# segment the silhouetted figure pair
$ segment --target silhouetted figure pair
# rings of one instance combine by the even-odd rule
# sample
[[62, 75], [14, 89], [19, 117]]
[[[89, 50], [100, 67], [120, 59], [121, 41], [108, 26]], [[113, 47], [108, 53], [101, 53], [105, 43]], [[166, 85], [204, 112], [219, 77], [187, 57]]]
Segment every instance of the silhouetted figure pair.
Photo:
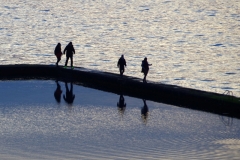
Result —
[[71, 41], [65, 48], [63, 52], [64, 53], [62, 53], [61, 49], [61, 45], [59, 42], [55, 48], [54, 52], [57, 58], [56, 66], [58, 66], [59, 61], [60, 62], [62, 54], [64, 54], [66, 54], [66, 58], [65, 67], [67, 66], [69, 58], [70, 58], [71, 62], [71, 67], [73, 70], [73, 54], [75, 54], [75, 50]]
[[142, 71], [141, 71], [144, 75], [143, 82], [146, 83], [146, 77], [148, 73], [149, 69], [149, 65], [150, 66], [153, 64], [149, 64], [146, 57], [145, 57], [143, 61], [142, 62], [141, 67], [142, 65]]
[[119, 59], [117, 65], [119, 67], [120, 75], [122, 76], [125, 70], [126, 65], [126, 61], [124, 57], [124, 55], [122, 55]]
[[[143, 60], [141, 65], [142, 69], [141, 71], [144, 75], [143, 82], [146, 83], [147, 83], [146, 80], [147, 75], [149, 71], [149, 66], [153, 65], [151, 64], [149, 64], [146, 57], [145, 56], [144, 60]], [[126, 61], [124, 57], [124, 55], [122, 55], [119, 59], [117, 65], [119, 68], [120, 75], [122, 76], [125, 70], [125, 68], [127, 65], [126, 66]]]

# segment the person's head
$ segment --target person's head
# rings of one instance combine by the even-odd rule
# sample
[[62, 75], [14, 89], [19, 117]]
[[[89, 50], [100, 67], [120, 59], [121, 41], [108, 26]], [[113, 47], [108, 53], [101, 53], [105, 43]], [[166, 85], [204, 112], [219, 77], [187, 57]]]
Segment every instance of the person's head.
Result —
[[145, 56], [144, 61], [147, 61], [147, 57], [146, 58]]
[[72, 42], [69, 42], [69, 45], [72, 45]]
[[124, 58], [124, 55], [121, 55], [121, 58]]
[[56, 47], [56, 48], [61, 49], [61, 44], [59, 42]]

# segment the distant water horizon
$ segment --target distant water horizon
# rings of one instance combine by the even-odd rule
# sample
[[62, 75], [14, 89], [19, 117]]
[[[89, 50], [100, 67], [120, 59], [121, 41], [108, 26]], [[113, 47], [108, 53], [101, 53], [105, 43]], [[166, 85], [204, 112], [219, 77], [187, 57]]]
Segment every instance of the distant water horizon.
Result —
[[[1, 22], [0, 31], [0, 51], [1, 55], [0, 60], [0, 64], [47, 64], [54, 65], [56, 61], [56, 57], [53, 53], [54, 49], [59, 41], [62, 45], [62, 50], [71, 40], [76, 50], [74, 57], [74, 66], [115, 73], [118, 73], [117, 62], [118, 59], [123, 53], [127, 62], [127, 67], [124, 74], [130, 76], [143, 78], [141, 71], [141, 62], [145, 56], [148, 58], [149, 63], [153, 64], [150, 68], [149, 74], [147, 80], [165, 84], [170, 84], [190, 88], [213, 92], [222, 94], [227, 91], [231, 91], [234, 96], [240, 97], [240, 85], [239, 81], [240, 77], [240, 35], [240, 2], [232, 0], [227, 1], [223, 0], [198, 0], [194, 1], [190, 0], [181, 1], [155, 0], [138, 1], [126, 0], [122, 1], [100, 0], [93, 1], [87, 0], [45, 0], [41, 1], [27, 0], [14, 0], [8, 1], [4, 0], [0, 5], [0, 18]], [[65, 56], [63, 56], [60, 65], [65, 63]]]

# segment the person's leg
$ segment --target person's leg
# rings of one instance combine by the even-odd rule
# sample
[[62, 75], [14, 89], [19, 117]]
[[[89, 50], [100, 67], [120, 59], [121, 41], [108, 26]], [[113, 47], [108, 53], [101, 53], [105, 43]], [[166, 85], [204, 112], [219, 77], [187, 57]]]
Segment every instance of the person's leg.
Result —
[[144, 75], [143, 82], [146, 82], [146, 77], [148, 73], [148, 71], [144, 71]]
[[73, 69], [73, 56], [70, 57], [71, 61], [71, 66]]
[[119, 70], [120, 72], [121, 77], [123, 74], [121, 67]]
[[59, 57], [57, 57], [57, 61], [56, 65], [58, 66], [59, 61], [60, 63], [61, 58]]
[[66, 67], [68, 62], [69, 57], [67, 55], [65, 65]]
[[120, 65], [120, 75], [122, 76], [124, 72], [124, 67], [121, 67]]

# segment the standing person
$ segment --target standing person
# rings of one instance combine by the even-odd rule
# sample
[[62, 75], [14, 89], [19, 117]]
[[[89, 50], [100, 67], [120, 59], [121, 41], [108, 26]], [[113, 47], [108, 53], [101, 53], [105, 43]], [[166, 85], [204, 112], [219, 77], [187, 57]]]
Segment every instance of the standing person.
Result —
[[66, 54], [66, 58], [65, 67], [66, 68], [69, 58], [71, 59], [71, 67], [73, 70], [73, 54], [75, 54], [75, 50], [71, 41], [65, 48], [63, 54], [67, 53]]
[[58, 66], [59, 61], [60, 62], [62, 54], [61, 48], [61, 44], [59, 42], [55, 48], [54, 53], [57, 58], [56, 66]]
[[126, 61], [124, 57], [124, 55], [123, 55], [119, 58], [117, 66], [119, 67], [120, 75], [122, 76], [125, 70], [124, 69], [125, 65], [126, 67]]
[[140, 72], [144, 73], [143, 83], [144, 81], [146, 84], [146, 77], [148, 73], [149, 69], [149, 65], [150, 66], [153, 64], [149, 64], [146, 57], [145, 57], [143, 61], [142, 62], [142, 66], [141, 64], [142, 68], [142, 71]]

